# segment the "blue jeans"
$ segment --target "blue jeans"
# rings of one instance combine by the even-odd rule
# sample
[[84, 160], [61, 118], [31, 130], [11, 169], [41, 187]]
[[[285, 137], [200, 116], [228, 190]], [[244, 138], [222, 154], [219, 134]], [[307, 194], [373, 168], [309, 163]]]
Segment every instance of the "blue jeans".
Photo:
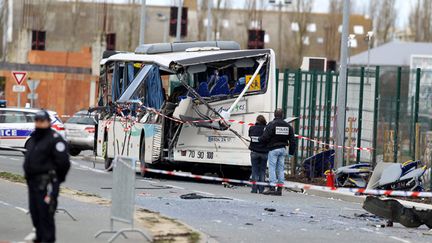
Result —
[[284, 167], [285, 157], [287, 156], [287, 152], [286, 148], [279, 148], [269, 151], [268, 157], [269, 167], [269, 177], [270, 183], [279, 184], [283, 184], [284, 182]]
[[[267, 164], [267, 160], [268, 156], [267, 153], [261, 153], [253, 152], [252, 150], [251, 154], [252, 174], [252, 180], [256, 182], [263, 182], [265, 181], [265, 177]], [[262, 193], [264, 190], [264, 186], [262, 185], [252, 185], [252, 192], [256, 192], [258, 191]]]

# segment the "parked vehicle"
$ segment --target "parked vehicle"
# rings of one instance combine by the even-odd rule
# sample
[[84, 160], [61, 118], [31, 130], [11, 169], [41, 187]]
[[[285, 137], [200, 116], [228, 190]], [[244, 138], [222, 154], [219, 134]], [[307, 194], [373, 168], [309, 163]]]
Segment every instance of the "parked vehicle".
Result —
[[[15, 108], [0, 108], [0, 145], [5, 146], [17, 148], [23, 148], [27, 140], [34, 129], [34, 119], [35, 113], [39, 111], [39, 109]], [[52, 129], [57, 131], [60, 135], [64, 136], [64, 126], [62, 122], [59, 118], [56, 112], [52, 111], [48, 111], [50, 116], [52, 125], [51, 124]]]
[[73, 156], [79, 155], [81, 151], [86, 150], [93, 150], [94, 146], [96, 125], [97, 123], [94, 117], [95, 113], [89, 113], [88, 110], [81, 110], [73, 115], [73, 116], [65, 122], [65, 129], [66, 139], [68, 142], [70, 147], [68, 152]]

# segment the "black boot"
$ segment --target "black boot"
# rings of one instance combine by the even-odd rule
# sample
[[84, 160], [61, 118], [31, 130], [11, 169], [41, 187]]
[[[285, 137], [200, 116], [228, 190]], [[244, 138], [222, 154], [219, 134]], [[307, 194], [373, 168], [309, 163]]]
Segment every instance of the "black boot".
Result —
[[277, 190], [276, 190], [274, 195], [281, 196], [282, 196], [282, 189], [284, 188], [280, 187], [277, 187]]
[[264, 195], [275, 195], [275, 191], [276, 192], [274, 187], [273, 186], [269, 187], [266, 191], [263, 192]]

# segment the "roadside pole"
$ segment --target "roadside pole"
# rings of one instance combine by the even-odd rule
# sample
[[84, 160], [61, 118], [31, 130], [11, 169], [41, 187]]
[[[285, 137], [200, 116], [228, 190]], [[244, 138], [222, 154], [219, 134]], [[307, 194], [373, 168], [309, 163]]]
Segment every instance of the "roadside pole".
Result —
[[181, 39], [181, 28], [182, 12], [182, 0], [178, 0], [177, 18], [176, 33], [176, 40], [178, 43]]
[[[335, 128], [335, 144], [340, 146], [344, 146], [345, 134], [346, 106], [347, 69], [348, 47], [348, 34], [350, 11], [350, 0], [345, 0], [343, 8], [343, 18], [342, 31], [340, 57], [340, 83], [338, 87], [338, 91], [339, 95], [337, 101], [337, 107], [336, 118], [334, 126]], [[342, 166], [343, 162], [343, 149], [337, 149], [335, 155], [335, 167], [337, 168]]]
[[141, 3], [141, 11], [140, 28], [139, 43], [140, 45], [144, 44], [145, 31], [146, 19], [146, 0], [142, 0]]

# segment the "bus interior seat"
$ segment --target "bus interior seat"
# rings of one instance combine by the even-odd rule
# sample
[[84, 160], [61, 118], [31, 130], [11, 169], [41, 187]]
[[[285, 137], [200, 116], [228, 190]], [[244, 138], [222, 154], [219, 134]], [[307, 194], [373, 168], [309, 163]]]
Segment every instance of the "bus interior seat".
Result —
[[245, 78], [243, 77], [241, 77], [236, 83], [234, 88], [231, 93], [234, 94], [240, 94], [242, 92], [246, 85], [245, 82]]
[[230, 94], [230, 90], [228, 84], [228, 80], [226, 75], [220, 77], [219, 78], [214, 86], [210, 91], [210, 95], [212, 96], [217, 95], [226, 95]]
[[201, 97], [209, 97], [210, 95], [210, 94], [207, 82], [201, 82], [198, 87], [197, 92]]

